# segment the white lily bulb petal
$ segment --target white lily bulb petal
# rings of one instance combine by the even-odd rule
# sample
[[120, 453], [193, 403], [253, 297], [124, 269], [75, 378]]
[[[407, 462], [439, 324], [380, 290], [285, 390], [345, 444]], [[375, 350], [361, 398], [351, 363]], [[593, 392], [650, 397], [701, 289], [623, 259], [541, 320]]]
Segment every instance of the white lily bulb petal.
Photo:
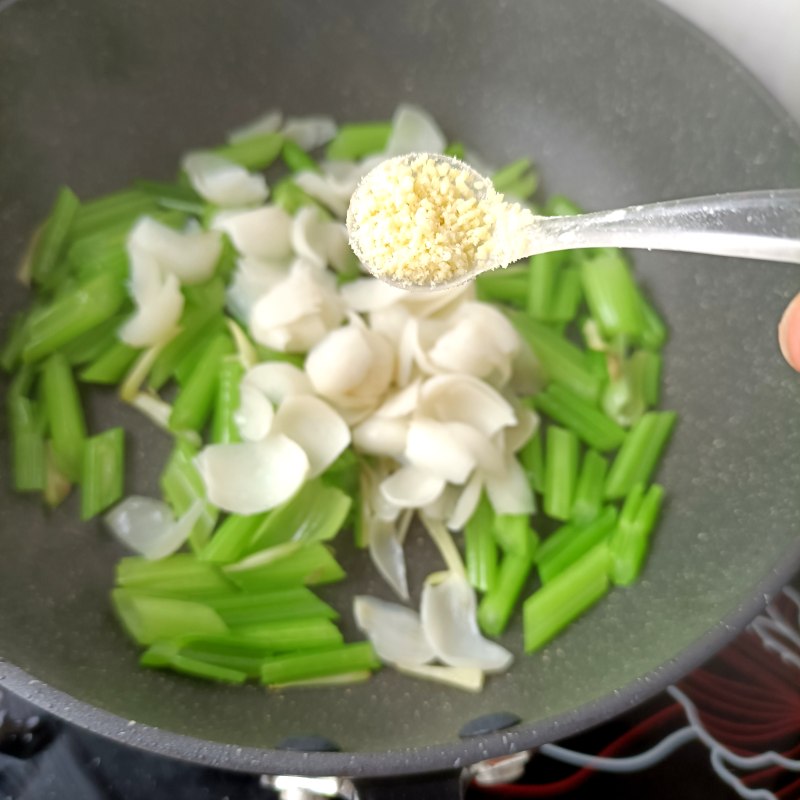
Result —
[[331, 282], [327, 274], [304, 262], [299, 261], [293, 264], [288, 276], [257, 301], [250, 314], [250, 331], [256, 342], [283, 352], [304, 352], [308, 350], [340, 323], [343, 315], [341, 301], [335, 290], [335, 282]]
[[245, 324], [249, 323], [252, 310], [258, 300], [288, 276], [288, 268], [283, 264], [275, 262], [268, 262], [249, 257], [239, 259], [231, 282], [226, 290], [226, 305], [236, 317]]
[[457, 486], [448, 484], [437, 498], [420, 509], [419, 509], [421, 517], [431, 522], [443, 523], [450, 518], [459, 495], [460, 486]]
[[276, 413], [273, 425], [274, 433], [283, 434], [301, 446], [307, 455], [309, 463], [309, 478], [315, 477], [325, 471], [347, 447], [351, 442], [350, 430], [347, 424], [333, 408], [322, 400], [311, 395], [295, 395], [287, 398], [282, 402]]
[[317, 207], [309, 205], [298, 209], [291, 226], [291, 245], [297, 255], [324, 270], [329, 263], [337, 269], [343, 269], [351, 262], [352, 252], [349, 247], [346, 227], [341, 223], [325, 219]]
[[408, 416], [415, 411], [418, 406], [421, 387], [421, 380], [415, 380], [406, 386], [388, 395], [386, 399], [377, 410], [376, 414], [381, 417], [388, 419], [397, 419]]
[[243, 383], [256, 388], [276, 406], [280, 405], [286, 398], [297, 395], [313, 394], [313, 388], [309, 379], [305, 372], [294, 364], [276, 361], [271, 361], [258, 364], [247, 371], [243, 378]]
[[512, 453], [518, 451], [523, 447], [539, 428], [540, 420], [539, 416], [532, 409], [521, 406], [514, 411], [517, 417], [517, 422], [514, 426], [504, 429], [503, 433], [505, 449]]
[[405, 556], [401, 540], [397, 533], [397, 520], [384, 520], [376, 517], [369, 522], [367, 539], [370, 556], [373, 563], [386, 582], [401, 599], [408, 600], [409, 596]]
[[437, 665], [417, 665], [398, 662], [392, 664], [393, 668], [402, 674], [412, 677], [439, 683], [464, 690], [477, 693], [482, 690], [484, 683], [484, 673], [481, 669], [466, 667], [456, 667]]
[[491, 436], [502, 428], [515, 425], [517, 421], [512, 407], [495, 389], [479, 379], [468, 375], [441, 375], [430, 378], [423, 385], [421, 399], [422, 413], [442, 421], [456, 421], [470, 425], [485, 435]]
[[469, 451], [479, 469], [484, 472], [500, 472], [504, 470], [506, 455], [502, 445], [502, 432], [492, 437], [487, 436], [470, 425], [460, 422], [449, 422], [445, 424], [459, 439]]
[[506, 460], [505, 469], [498, 473], [486, 473], [484, 477], [487, 495], [492, 506], [497, 514], [532, 514], [535, 510], [535, 500], [527, 477], [523, 469], [514, 456], [509, 454]]
[[243, 167], [211, 152], [194, 152], [184, 157], [183, 166], [193, 187], [202, 197], [210, 202], [223, 207], [245, 206], [264, 202], [268, 196], [268, 188], [264, 177], [259, 174], [252, 174]]
[[289, 499], [302, 485], [308, 475], [309, 465], [308, 459], [302, 448], [288, 437], [279, 434], [269, 436], [261, 442], [210, 445], [203, 449], [196, 458], [195, 462], [204, 483], [208, 499], [219, 508], [232, 513], [253, 514], [268, 510]]
[[474, 457], [457, 432], [450, 429], [444, 424], [433, 420], [422, 418], [410, 422], [405, 453], [406, 461], [411, 465], [427, 471], [451, 483], [460, 484], [465, 482], [476, 465]]
[[411, 665], [421, 665], [432, 661], [435, 655], [423, 632], [419, 614], [413, 610], [399, 604], [385, 601], [371, 596], [355, 596], [353, 603], [353, 611], [356, 624], [372, 643], [376, 653], [381, 660], [391, 662], [401, 662]]
[[259, 208], [240, 211], [226, 211], [217, 215], [212, 222], [212, 228], [226, 232], [237, 251], [244, 256], [270, 261], [282, 261], [290, 258], [292, 254], [291, 239], [292, 218], [282, 207], [275, 205], [266, 205]]
[[446, 483], [444, 479], [419, 468], [406, 466], [397, 470], [381, 482], [380, 491], [384, 498], [393, 505], [402, 508], [421, 508], [434, 501], [443, 491]]
[[340, 289], [340, 293], [349, 308], [360, 313], [371, 312], [386, 308], [401, 301], [409, 293], [405, 290], [395, 287], [376, 278], [366, 277], [344, 284]]
[[405, 452], [408, 430], [408, 424], [402, 421], [384, 418], [378, 415], [374, 414], [357, 424], [352, 430], [353, 444], [358, 450], [364, 453], [399, 458]]
[[138, 253], [131, 260], [132, 275], [131, 288], [137, 311], [119, 328], [118, 336], [125, 343], [133, 347], [150, 347], [168, 339], [176, 328], [184, 307], [184, 297], [180, 290], [178, 279], [173, 274], [163, 275], [159, 266], [153, 257], [144, 253]]
[[150, 217], [143, 217], [135, 225], [129, 234], [127, 242], [130, 249], [150, 254], [165, 272], [174, 274], [182, 284], [200, 283], [210, 278], [213, 273], [222, 249], [222, 237], [218, 231], [197, 231], [181, 232]]
[[446, 147], [446, 138], [432, 116], [419, 107], [409, 104], [400, 104], [393, 115], [392, 124], [392, 130], [384, 152], [388, 156], [396, 156], [411, 153], [442, 153]]
[[231, 131], [228, 135], [227, 140], [231, 143], [240, 142], [264, 134], [275, 133], [280, 129], [283, 119], [283, 113], [279, 110], [269, 110], [259, 117], [247, 124]]
[[479, 503], [483, 486], [483, 479], [481, 474], [476, 471], [462, 488], [458, 497], [453, 505], [449, 518], [446, 523], [449, 530], [454, 531], [463, 530], [469, 520], [472, 516]]
[[178, 550], [187, 539], [192, 529], [204, 511], [202, 501], [196, 501], [178, 520], [174, 519], [170, 507], [163, 501], [148, 497], [130, 496], [118, 504], [104, 516], [104, 522], [116, 538], [132, 550], [150, 560], [163, 558]]
[[273, 406], [264, 394], [254, 387], [242, 382], [240, 386], [240, 400], [238, 408], [234, 411], [234, 421], [242, 438], [246, 441], [255, 442], [263, 440], [269, 433], [272, 427], [274, 415]]
[[421, 619], [424, 632], [438, 659], [449, 666], [475, 668], [490, 672], [499, 672], [508, 668], [513, 660], [512, 654], [500, 645], [483, 637], [479, 630], [477, 621], [475, 592], [464, 577], [452, 572], [439, 582], [426, 580], [421, 597]]
[[321, 115], [311, 115], [303, 117], [288, 117], [283, 126], [282, 133], [305, 150], [312, 150], [325, 144], [332, 140], [336, 135], [338, 127], [335, 121], [332, 117]]
[[336, 215], [343, 219], [346, 215], [352, 191], [344, 190], [328, 177], [312, 171], [303, 171], [294, 176], [295, 183], [309, 195], [321, 203]]

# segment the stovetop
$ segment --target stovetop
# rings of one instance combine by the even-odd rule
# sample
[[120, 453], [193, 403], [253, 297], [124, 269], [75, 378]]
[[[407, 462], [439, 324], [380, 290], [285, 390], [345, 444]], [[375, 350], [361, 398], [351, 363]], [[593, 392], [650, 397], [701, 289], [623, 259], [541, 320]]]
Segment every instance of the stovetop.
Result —
[[[468, 799], [553, 797], [678, 800], [800, 800], [800, 581], [795, 581], [729, 646], [709, 662], [650, 702], [589, 732], [540, 748], [514, 782], [497, 767], [480, 766], [467, 792]], [[44, 716], [28, 704], [7, 695], [0, 701], [0, 756], [0, 800], [272, 800], [278, 796], [258, 777], [194, 766], [128, 748]]]

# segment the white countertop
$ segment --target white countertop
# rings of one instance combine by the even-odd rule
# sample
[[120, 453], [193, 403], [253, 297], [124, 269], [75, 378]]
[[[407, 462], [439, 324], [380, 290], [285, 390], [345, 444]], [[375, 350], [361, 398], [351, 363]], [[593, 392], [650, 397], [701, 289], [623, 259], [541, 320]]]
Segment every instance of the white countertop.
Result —
[[800, 121], [800, 0], [661, 0], [680, 13], [723, 45], [754, 73], [779, 101]]

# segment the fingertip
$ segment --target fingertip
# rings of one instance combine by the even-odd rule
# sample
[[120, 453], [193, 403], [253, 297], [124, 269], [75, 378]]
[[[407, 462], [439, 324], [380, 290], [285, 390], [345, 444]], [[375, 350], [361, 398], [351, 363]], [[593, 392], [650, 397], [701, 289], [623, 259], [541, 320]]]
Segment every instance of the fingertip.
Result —
[[791, 367], [800, 372], [800, 293], [793, 298], [785, 310], [778, 327], [778, 337], [780, 349], [782, 354]]

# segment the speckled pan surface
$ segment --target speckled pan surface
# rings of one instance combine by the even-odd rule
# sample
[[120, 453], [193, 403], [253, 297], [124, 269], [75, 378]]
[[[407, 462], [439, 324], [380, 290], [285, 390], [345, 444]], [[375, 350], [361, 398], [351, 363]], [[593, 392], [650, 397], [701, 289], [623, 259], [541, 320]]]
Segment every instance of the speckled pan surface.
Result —
[[[292, 113], [327, 112], [343, 119], [384, 119], [402, 98], [430, 108], [445, 128], [497, 163], [524, 154], [537, 159], [547, 188], [568, 193], [590, 209], [722, 191], [800, 185], [800, 135], [782, 111], [731, 61], [669, 13], [641, 0], [536, 0], [508, 3], [462, 0], [263, 3], [259, 0], [140, 0], [136, 2], [21, 0], [0, 15], [0, 327], [25, 298], [12, 279], [13, 268], [33, 223], [46, 211], [56, 186], [67, 181], [82, 197], [113, 189], [136, 177], [168, 178], [185, 148], [218, 142], [225, 130], [275, 105]], [[315, 774], [387, 774], [445, 768], [561, 736], [611, 715], [689, 669], [746, 622], [800, 562], [799, 380], [782, 364], [775, 342], [775, 325], [783, 305], [800, 286], [797, 268], [675, 255], [639, 253], [636, 266], [674, 331], [667, 353], [665, 402], [682, 416], [661, 476], [671, 499], [642, 582], [627, 591], [617, 591], [544, 652], [524, 658], [477, 697], [384, 672], [366, 685], [345, 690], [270, 694], [257, 688], [225, 688], [137, 669], [135, 654], [110, 616], [106, 599], [118, 550], [93, 527], [77, 524], [74, 504], [48, 517], [32, 501], [9, 495], [5, 454], [0, 469], [0, 671], [0, 684], [98, 732], [167, 754], [238, 769]], [[151, 487], [167, 443], [145, 430], [131, 449], [132, 484], [142, 491]], [[471, 717], [500, 710], [517, 712], [525, 722], [512, 731], [461, 742], [456, 733]], [[270, 750], [282, 737], [318, 733], [339, 742], [346, 753], [302, 754]], [[344, 555], [359, 589], [380, 591], [368, 565]], [[429, 550], [415, 539], [408, 550], [418, 577]], [[103, 398], [96, 398], [97, 421], [122, 418]], [[519, 627], [513, 627], [505, 639], [518, 652]], [[347, 612], [340, 590], [325, 592]]]

